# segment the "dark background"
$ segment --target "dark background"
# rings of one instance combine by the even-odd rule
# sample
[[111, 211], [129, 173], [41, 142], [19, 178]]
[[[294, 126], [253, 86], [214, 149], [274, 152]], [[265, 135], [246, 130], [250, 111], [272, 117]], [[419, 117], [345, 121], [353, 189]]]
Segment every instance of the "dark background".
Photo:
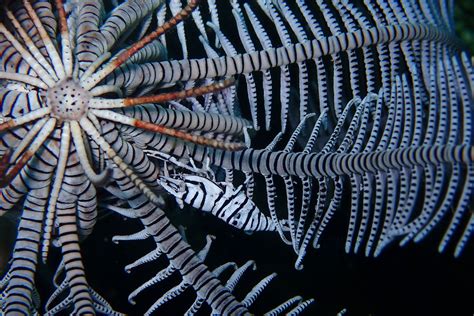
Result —
[[474, 1], [470, 0], [461, 0], [459, 1], [455, 1], [456, 6], [455, 9], [455, 16], [456, 30], [460, 37], [463, 43], [465, 43], [471, 54], [474, 52]]

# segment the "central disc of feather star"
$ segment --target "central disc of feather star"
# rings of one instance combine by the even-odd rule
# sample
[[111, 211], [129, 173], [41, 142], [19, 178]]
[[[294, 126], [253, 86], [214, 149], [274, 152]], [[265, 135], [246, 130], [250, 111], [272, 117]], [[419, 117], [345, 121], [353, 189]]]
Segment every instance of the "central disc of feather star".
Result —
[[67, 121], [79, 121], [87, 112], [89, 106], [89, 102], [92, 97], [91, 93], [72, 80], [68, 79], [61, 82], [54, 87], [48, 89], [46, 96], [46, 102], [51, 107], [52, 115], [60, 120]]

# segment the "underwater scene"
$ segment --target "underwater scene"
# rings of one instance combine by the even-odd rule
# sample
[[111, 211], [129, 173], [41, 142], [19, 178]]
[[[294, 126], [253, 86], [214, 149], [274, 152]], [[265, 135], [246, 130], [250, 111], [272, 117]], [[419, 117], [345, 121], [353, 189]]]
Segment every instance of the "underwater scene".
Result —
[[474, 247], [474, 120], [474, 5], [473, 1], [429, 0], [59, 0], [5, 0], [0, 2], [0, 315], [474, 315]]

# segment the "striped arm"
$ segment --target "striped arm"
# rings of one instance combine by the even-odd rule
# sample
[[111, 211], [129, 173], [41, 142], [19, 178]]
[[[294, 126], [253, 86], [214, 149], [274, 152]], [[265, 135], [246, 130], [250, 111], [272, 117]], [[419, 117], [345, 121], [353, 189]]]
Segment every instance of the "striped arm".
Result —
[[27, 194], [18, 230], [18, 234], [13, 252], [13, 256], [10, 267], [6, 275], [9, 279], [6, 283], [6, 288], [2, 290], [3, 301], [0, 305], [0, 309], [6, 315], [31, 315], [35, 310], [32, 299], [32, 293], [35, 289], [35, 277], [38, 260], [39, 247], [42, 231], [42, 224], [49, 190], [46, 186], [45, 188], [33, 190]]
[[168, 127], [179, 129], [195, 131], [210, 132], [221, 134], [234, 134], [241, 135], [246, 127], [250, 127], [250, 122], [242, 118], [234, 116], [229, 116], [203, 112], [199, 112], [188, 110], [175, 110], [156, 105], [147, 105], [143, 107], [133, 107], [122, 112], [128, 116], [162, 125]]
[[73, 21], [75, 27], [71, 28], [74, 33], [76, 40], [75, 55], [77, 60], [76, 77], [80, 75], [98, 58], [107, 51], [107, 42], [105, 36], [98, 30], [101, 22], [101, 15], [104, 8], [101, 2], [91, 0], [81, 1], [72, 8], [74, 20]]
[[77, 210], [75, 198], [62, 189], [59, 196], [57, 207], [57, 213], [59, 228], [58, 238], [61, 244], [62, 257], [64, 262], [65, 278], [68, 284], [70, 300], [73, 306], [73, 313], [80, 314], [93, 314], [95, 313], [90, 293], [88, 284], [86, 280], [84, 268], [80, 251], [78, 232], [76, 223], [77, 219]]
[[138, 193], [136, 188], [132, 185], [127, 177], [120, 177], [115, 179], [122, 190], [129, 198], [127, 199], [130, 205], [136, 210], [138, 217], [147, 230], [153, 237], [159, 248], [168, 258], [171, 265], [180, 271], [184, 281], [192, 286], [199, 296], [205, 298], [206, 302], [214, 309], [223, 314], [229, 314], [233, 313], [240, 314], [244, 313], [246, 310], [241, 303], [237, 302], [228, 289], [221, 285], [219, 280], [213, 275], [196, 255], [194, 251], [183, 240], [177, 229], [175, 229], [161, 210], [146, 200], [143, 195]]
[[107, 19], [100, 28], [100, 30], [107, 42], [106, 51], [110, 50], [113, 45], [117, 44], [117, 40], [123, 37], [124, 33], [133, 25], [142, 19], [147, 15], [151, 13], [161, 4], [161, 0], [152, 0], [140, 1], [135, 0], [122, 3], [121, 5], [115, 8]]
[[[267, 152], [260, 150], [249, 149], [238, 152], [227, 152], [216, 150], [211, 153], [211, 162], [224, 168], [231, 168], [248, 172], [255, 172], [265, 175], [271, 174], [319, 177], [334, 177], [338, 175], [349, 175], [353, 173], [374, 173], [378, 171], [399, 170], [404, 167], [423, 166], [429, 164], [435, 165], [445, 163], [470, 165], [474, 159], [474, 147], [469, 145], [458, 145], [454, 146], [444, 145], [424, 146], [403, 148], [368, 153], [348, 154], [337, 154], [333, 153], [325, 154], [311, 154], [307, 155], [299, 153]], [[261, 162], [258, 164], [252, 163], [253, 159]], [[276, 163], [267, 163], [272, 161]]]
[[92, 233], [94, 227], [97, 221], [97, 193], [95, 188], [89, 180], [83, 176], [82, 181], [87, 184], [83, 189], [84, 191], [80, 193], [78, 199], [77, 203], [78, 231], [80, 237], [84, 238], [88, 236]]
[[[408, 24], [392, 25], [358, 30], [354, 32], [331, 36], [321, 39], [265, 50], [258, 51], [248, 54], [240, 54], [236, 56], [226, 56], [213, 59], [192, 59], [177, 61], [167, 61], [149, 64], [143, 67], [153, 67], [153, 71], [158, 77], [145, 77], [143, 73], [140, 77], [144, 79], [139, 82], [133, 82], [134, 85], [153, 85], [159, 82], [166, 83], [217, 77], [228, 77], [233, 75], [249, 73], [255, 71], [261, 71], [285, 65], [304, 61], [359, 48], [390, 43], [397, 43], [403, 41], [430, 41], [453, 44], [450, 35], [430, 26]], [[123, 85], [128, 86], [127, 82], [121, 81], [116, 79], [110, 83], [117, 85]], [[142, 72], [141, 66], [129, 70]]]
[[133, 169], [148, 186], [156, 191], [158, 187], [156, 180], [159, 174], [158, 166], [151, 162], [149, 158], [144, 154], [143, 150], [138, 147], [133, 145], [128, 141], [124, 139], [115, 127], [115, 125], [110, 123], [104, 123], [102, 126], [103, 130], [102, 131], [104, 137], [117, 152], [128, 164], [133, 165]]

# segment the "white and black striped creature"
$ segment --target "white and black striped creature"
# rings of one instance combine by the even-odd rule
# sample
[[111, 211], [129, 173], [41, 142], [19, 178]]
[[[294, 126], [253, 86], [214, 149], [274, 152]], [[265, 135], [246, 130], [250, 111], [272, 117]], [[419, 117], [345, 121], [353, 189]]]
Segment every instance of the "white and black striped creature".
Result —
[[183, 208], [185, 203], [199, 210], [210, 213], [220, 219], [233, 226], [246, 232], [263, 231], [276, 231], [276, 225], [270, 218], [260, 211], [253, 201], [246, 194], [243, 185], [235, 189], [232, 184], [224, 182], [216, 182], [199, 175], [184, 175], [169, 177], [162, 176], [158, 179], [159, 183], [166, 191], [174, 196], [179, 206]]

